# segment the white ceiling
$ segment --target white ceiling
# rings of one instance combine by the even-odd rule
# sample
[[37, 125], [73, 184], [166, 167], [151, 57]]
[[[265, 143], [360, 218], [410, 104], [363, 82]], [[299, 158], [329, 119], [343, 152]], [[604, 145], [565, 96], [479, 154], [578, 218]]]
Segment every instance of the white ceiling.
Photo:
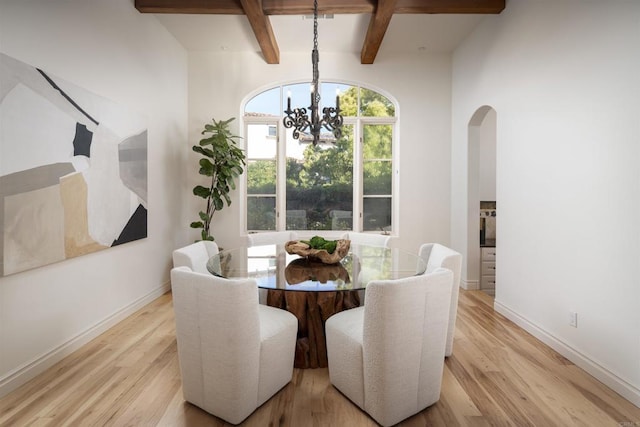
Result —
[[[391, 21], [379, 51], [380, 55], [386, 52], [450, 52], [484, 19], [484, 15], [459, 14], [395, 14]], [[188, 51], [247, 51], [256, 52], [260, 49], [247, 18], [243, 15], [207, 15], [155, 14], [158, 19]], [[318, 36], [319, 51], [334, 52], [360, 53], [370, 19], [371, 14], [336, 14], [333, 19], [318, 19]], [[281, 53], [286, 52], [306, 52], [311, 50], [313, 35], [313, 20], [301, 16], [283, 15], [274, 15], [269, 17]]]

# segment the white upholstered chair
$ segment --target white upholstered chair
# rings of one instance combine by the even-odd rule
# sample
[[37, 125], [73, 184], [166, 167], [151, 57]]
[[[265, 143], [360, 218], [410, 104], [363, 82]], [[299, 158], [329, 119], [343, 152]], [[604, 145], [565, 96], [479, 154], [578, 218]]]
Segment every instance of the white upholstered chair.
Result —
[[461, 275], [462, 255], [454, 250], [440, 244], [434, 243], [424, 243], [419, 250], [419, 256], [428, 264], [425, 273], [431, 272], [438, 268], [445, 268], [453, 271], [453, 285], [450, 306], [449, 323], [447, 337], [447, 343], [445, 351], [445, 356], [449, 356], [452, 354], [458, 303], [460, 280]]
[[388, 247], [390, 236], [386, 235], [371, 233], [348, 232], [343, 234], [341, 238], [350, 240], [352, 244], [356, 244], [385, 247]]
[[185, 400], [232, 424], [238, 424], [289, 382], [292, 378], [295, 347], [298, 322], [294, 315], [286, 311], [258, 304], [257, 283], [252, 279], [230, 280], [191, 271], [187, 266], [172, 269], [171, 278], [176, 324], [178, 355]]
[[198, 241], [198, 242], [191, 244], [173, 251], [173, 267], [179, 267], [184, 266], [188, 267], [193, 271], [203, 273], [207, 273], [206, 264], [210, 257], [217, 254], [219, 251], [217, 244], [212, 241]]
[[297, 233], [290, 231], [275, 231], [273, 232], [266, 232], [252, 233], [247, 235], [248, 246], [268, 245], [273, 244], [283, 244], [291, 240], [297, 240], [298, 238]]
[[326, 333], [330, 382], [347, 397], [383, 426], [393, 425], [435, 403], [440, 397], [453, 273], [446, 269], [439, 269], [431, 273], [402, 279], [373, 281], [366, 286], [366, 302], [364, 306], [336, 313], [326, 321]]

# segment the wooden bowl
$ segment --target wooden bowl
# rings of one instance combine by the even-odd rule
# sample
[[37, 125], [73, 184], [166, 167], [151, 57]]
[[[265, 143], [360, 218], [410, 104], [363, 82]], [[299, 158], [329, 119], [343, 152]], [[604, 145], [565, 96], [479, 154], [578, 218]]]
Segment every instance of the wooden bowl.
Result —
[[285, 269], [285, 277], [289, 285], [293, 285], [308, 281], [317, 281], [321, 283], [326, 283], [329, 281], [334, 281], [341, 280], [346, 283], [350, 283], [350, 277], [348, 272], [340, 263], [331, 264], [327, 264], [307, 258], [299, 258], [291, 261]]
[[290, 254], [294, 254], [311, 259], [320, 261], [325, 264], [333, 264], [337, 263], [341, 260], [348, 254], [350, 246], [350, 240], [346, 239], [339, 239], [337, 242], [336, 249], [331, 254], [325, 250], [312, 249], [308, 244], [300, 241], [290, 241], [285, 244], [285, 250]]

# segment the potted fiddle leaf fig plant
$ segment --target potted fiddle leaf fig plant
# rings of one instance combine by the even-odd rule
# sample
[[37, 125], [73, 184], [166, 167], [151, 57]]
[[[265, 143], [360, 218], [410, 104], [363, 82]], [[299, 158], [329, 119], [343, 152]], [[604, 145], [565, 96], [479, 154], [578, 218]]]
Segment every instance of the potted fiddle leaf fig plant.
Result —
[[199, 161], [200, 168], [199, 173], [210, 178], [209, 186], [196, 185], [193, 189], [193, 194], [206, 200], [206, 210], [199, 212], [200, 221], [195, 221], [190, 224], [191, 228], [201, 229], [201, 240], [214, 240], [210, 227], [212, 218], [215, 212], [223, 209], [225, 205], [229, 206], [231, 203], [230, 192], [236, 188], [235, 181], [244, 171], [245, 161], [245, 153], [235, 144], [240, 137], [232, 134], [228, 126], [235, 118], [217, 122], [214, 118], [211, 123], [206, 123], [201, 134], [206, 136], [199, 141], [199, 145], [194, 145], [192, 149], [203, 156]]

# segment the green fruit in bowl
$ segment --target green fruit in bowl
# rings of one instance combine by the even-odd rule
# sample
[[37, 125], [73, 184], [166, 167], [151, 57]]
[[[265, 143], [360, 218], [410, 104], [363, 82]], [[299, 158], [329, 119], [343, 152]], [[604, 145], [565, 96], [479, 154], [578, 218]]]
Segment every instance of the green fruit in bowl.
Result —
[[330, 241], [326, 240], [320, 236], [314, 236], [309, 240], [301, 240], [301, 242], [308, 244], [310, 248], [320, 250], [325, 250], [329, 253], [332, 254], [335, 250], [337, 246], [337, 241], [333, 240]]

